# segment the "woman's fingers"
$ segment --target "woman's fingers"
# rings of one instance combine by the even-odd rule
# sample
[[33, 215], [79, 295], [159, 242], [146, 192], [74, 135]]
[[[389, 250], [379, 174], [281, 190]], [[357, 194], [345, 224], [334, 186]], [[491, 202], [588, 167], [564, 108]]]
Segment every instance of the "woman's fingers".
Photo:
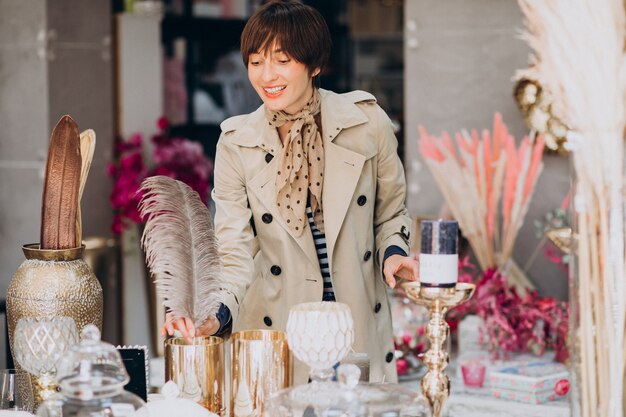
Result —
[[419, 278], [419, 262], [412, 258], [406, 257], [405, 260], [405, 269], [402, 270], [407, 272], [404, 277], [403, 275], [403, 279], [410, 281], [417, 281]]
[[383, 271], [387, 285], [391, 288], [395, 288], [396, 282], [394, 275], [394, 267], [390, 261], [391, 256], [390, 259], [389, 257], [385, 263], [385, 265]]
[[384, 270], [383, 270], [387, 284], [392, 288], [394, 288], [396, 284], [396, 277], [409, 281], [417, 281], [419, 274], [419, 264], [414, 258], [398, 255], [391, 255], [385, 262]]
[[184, 317], [178, 320], [179, 324], [178, 328], [184, 338], [190, 341], [195, 337], [195, 327], [192, 320], [186, 317]]
[[174, 319], [172, 313], [167, 313], [166, 317], [166, 321], [161, 331], [164, 336], [166, 335], [174, 336], [175, 331], [179, 331], [182, 337], [190, 341], [192, 340], [195, 335], [195, 327], [192, 320], [186, 317], [178, 318]]

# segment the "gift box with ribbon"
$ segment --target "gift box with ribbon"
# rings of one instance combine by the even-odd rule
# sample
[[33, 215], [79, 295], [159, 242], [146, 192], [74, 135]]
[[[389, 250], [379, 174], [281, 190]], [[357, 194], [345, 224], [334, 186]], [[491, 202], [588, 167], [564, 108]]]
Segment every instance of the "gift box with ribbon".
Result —
[[554, 400], [561, 395], [565, 395], [569, 388], [569, 384], [568, 379], [569, 375], [565, 366], [561, 364], [552, 362], [537, 362], [523, 365], [503, 368], [492, 371], [490, 375], [490, 379], [493, 395], [498, 398], [534, 404], [538, 404]]

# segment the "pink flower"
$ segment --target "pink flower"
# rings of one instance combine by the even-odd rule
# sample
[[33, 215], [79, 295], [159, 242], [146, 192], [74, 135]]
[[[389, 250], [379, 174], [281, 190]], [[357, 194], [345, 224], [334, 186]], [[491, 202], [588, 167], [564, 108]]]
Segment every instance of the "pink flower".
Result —
[[396, 362], [397, 373], [398, 375], [402, 375], [406, 374], [409, 368], [408, 362], [404, 359], [403, 358], [399, 358]]
[[402, 343], [407, 345], [411, 342], [412, 338], [411, 334], [407, 333], [404, 333], [402, 336]]
[[167, 130], [170, 126], [169, 120], [164, 116], [161, 116], [157, 121], [157, 128], [162, 132]]

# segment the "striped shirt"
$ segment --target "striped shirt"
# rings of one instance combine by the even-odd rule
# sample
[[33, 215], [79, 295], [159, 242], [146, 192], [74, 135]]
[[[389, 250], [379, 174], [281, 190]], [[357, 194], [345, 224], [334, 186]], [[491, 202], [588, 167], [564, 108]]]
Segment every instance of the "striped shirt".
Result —
[[315, 245], [321, 273], [324, 285], [322, 301], [336, 301], [333, 289], [329, 267], [326, 243], [325, 235], [316, 227], [312, 211], [310, 204], [307, 204], [306, 211], [313, 238]]

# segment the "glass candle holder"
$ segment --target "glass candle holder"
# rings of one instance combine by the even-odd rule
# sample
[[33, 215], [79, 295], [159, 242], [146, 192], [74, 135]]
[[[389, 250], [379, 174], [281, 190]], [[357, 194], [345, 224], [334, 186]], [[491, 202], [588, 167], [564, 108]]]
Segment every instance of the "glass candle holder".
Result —
[[254, 416], [261, 417], [265, 415], [265, 405], [272, 395], [292, 385], [293, 379], [293, 360], [287, 342], [287, 334], [281, 331], [269, 330], [246, 330], [233, 333], [231, 340], [231, 371], [230, 402], [230, 415], [234, 417], [247, 416]]
[[346, 304], [335, 302], [311, 302], [298, 304], [291, 308], [287, 323], [287, 330], [289, 346], [295, 357], [305, 363], [311, 368], [310, 377], [312, 381], [319, 381], [330, 380], [334, 375], [333, 366], [341, 361], [350, 350], [354, 341], [354, 324], [350, 309]]
[[30, 376], [27, 371], [16, 369], [4, 369], [0, 371], [0, 410], [6, 410], [32, 412], [34, 411], [34, 400]]
[[177, 384], [181, 397], [195, 401], [210, 411], [222, 416], [226, 409], [225, 394], [225, 368], [224, 341], [221, 337], [209, 336], [195, 337], [190, 344], [185, 338], [179, 337], [170, 338], [165, 341], [165, 378], [166, 382], [171, 380]]
[[76, 325], [73, 319], [69, 317], [59, 316], [57, 317], [28, 317], [20, 319], [17, 323], [14, 335], [14, 343], [15, 359], [23, 369], [38, 377], [38, 383], [35, 389], [35, 403], [38, 404], [55, 393], [57, 386], [54, 380], [57, 370], [57, 363], [70, 347], [79, 342]]
[[486, 365], [483, 359], [479, 358], [470, 358], [459, 361], [461, 368], [463, 380], [465, 385], [471, 387], [483, 387], [486, 373]]

